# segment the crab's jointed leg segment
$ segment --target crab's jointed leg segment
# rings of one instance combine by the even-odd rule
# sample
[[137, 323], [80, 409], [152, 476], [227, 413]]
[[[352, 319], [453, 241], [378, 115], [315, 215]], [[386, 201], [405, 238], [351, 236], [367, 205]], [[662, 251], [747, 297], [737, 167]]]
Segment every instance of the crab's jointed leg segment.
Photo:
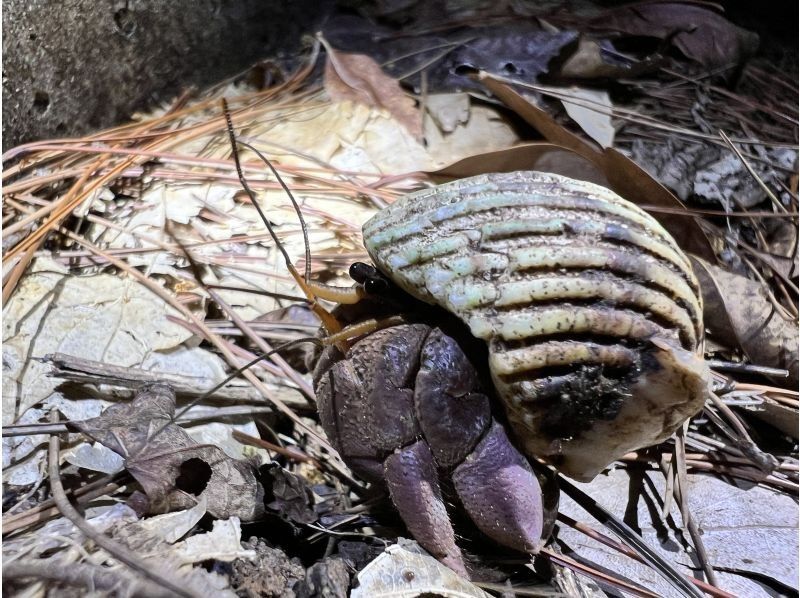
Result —
[[454, 533], [439, 486], [437, 469], [430, 450], [424, 441], [420, 440], [393, 453], [384, 462], [385, 478], [393, 502], [409, 530], [420, 544], [445, 564], [462, 576], [467, 577], [467, 572], [460, 549], [456, 546]]

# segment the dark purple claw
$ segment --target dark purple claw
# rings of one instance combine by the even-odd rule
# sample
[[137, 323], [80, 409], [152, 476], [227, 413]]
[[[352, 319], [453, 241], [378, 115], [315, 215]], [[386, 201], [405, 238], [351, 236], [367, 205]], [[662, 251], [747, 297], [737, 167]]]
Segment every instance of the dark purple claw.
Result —
[[441, 495], [436, 468], [429, 448], [424, 441], [418, 441], [413, 444], [398, 450], [384, 461], [385, 477], [393, 502], [409, 530], [420, 544], [443, 563], [464, 577], [468, 577], [460, 549], [456, 546], [454, 532]]
[[448, 470], [461, 462], [473, 449], [491, 420], [489, 400], [485, 395], [475, 392], [478, 385], [475, 371], [457, 342], [438, 329], [433, 329], [421, 349], [419, 372], [416, 379], [415, 396], [415, 409], [421, 428], [439, 466]]
[[500, 424], [495, 421], [487, 433], [474, 450], [454, 471], [452, 476], [457, 493], [471, 519], [481, 531], [499, 543], [523, 552], [536, 552], [540, 546], [543, 523], [543, 512], [541, 491], [537, 478], [525, 458], [513, 447]]

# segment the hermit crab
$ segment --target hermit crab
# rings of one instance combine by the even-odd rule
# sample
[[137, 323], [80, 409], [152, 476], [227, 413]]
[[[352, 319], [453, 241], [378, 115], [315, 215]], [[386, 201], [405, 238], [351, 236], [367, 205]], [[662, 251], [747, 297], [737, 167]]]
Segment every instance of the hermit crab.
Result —
[[[377, 214], [363, 225], [364, 244], [375, 266], [357, 262], [349, 271], [355, 283], [349, 290], [312, 284], [286, 263], [324, 323], [324, 342], [312, 372], [321, 423], [332, 444], [351, 469], [368, 480], [385, 483], [399, 513], [418, 543], [461, 575], [469, 574], [446, 507], [450, 503], [460, 504], [479, 530], [498, 544], [535, 554], [548, 532], [540, 482], [530, 462], [546, 464], [575, 479], [588, 480], [629, 451], [663, 441], [703, 406], [710, 376], [701, 354], [703, 331], [701, 297], [690, 263], [672, 237], [647, 213], [603, 187], [553, 174], [515, 171], [468, 178], [405, 196]], [[341, 304], [330, 314], [315, 302], [321, 297]]]
[[352, 469], [369, 480], [384, 481], [402, 518], [420, 544], [457, 572], [467, 573], [444, 503], [456, 499], [481, 531], [503, 546], [534, 553], [542, 543], [543, 511], [540, 486], [527, 458], [539, 460], [576, 479], [588, 480], [626, 452], [663, 441], [703, 406], [709, 373], [700, 353], [703, 334], [701, 298], [690, 263], [670, 235], [648, 214], [603, 187], [551, 174], [518, 172], [478, 176], [408, 195], [375, 215], [363, 228], [364, 244], [375, 265], [355, 264], [350, 271], [356, 283], [349, 298], [356, 304], [337, 307], [335, 316], [350, 327], [330, 338], [345, 339], [348, 330], [361, 334], [345, 344], [328, 344], [317, 361], [313, 374], [321, 423], [334, 446]]

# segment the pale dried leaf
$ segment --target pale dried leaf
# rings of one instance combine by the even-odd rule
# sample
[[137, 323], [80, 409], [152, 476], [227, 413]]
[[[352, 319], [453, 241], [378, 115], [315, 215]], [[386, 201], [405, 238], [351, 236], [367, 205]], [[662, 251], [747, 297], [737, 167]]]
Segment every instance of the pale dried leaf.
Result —
[[425, 99], [425, 108], [435, 124], [443, 133], [451, 133], [460, 125], [466, 124], [470, 118], [470, 96], [465, 93], [451, 93], [447, 94], [430, 94]]
[[238, 558], [255, 559], [255, 551], [242, 548], [241, 541], [241, 525], [239, 519], [234, 516], [226, 520], [214, 520], [212, 531], [202, 534], [197, 534], [189, 537], [177, 546], [174, 554], [185, 563], [197, 563], [213, 559], [218, 561], [229, 562]]
[[[170, 577], [196, 595], [235, 598], [236, 594], [230, 590], [228, 577], [191, 565], [207, 561], [218, 560], [228, 562], [239, 558], [251, 560], [255, 557], [255, 551], [243, 549], [239, 537], [241, 533], [238, 519], [234, 518], [228, 521], [215, 521], [212, 532], [191, 536], [182, 542], [170, 543], [169, 537], [175, 537], [198, 513], [193, 509], [188, 518], [182, 513], [178, 514], [177, 527], [164, 535], [156, 526], [146, 520], [123, 523], [115, 526], [112, 532], [113, 538], [135, 552], [151, 567], [170, 572]], [[157, 523], [166, 521], [160, 518], [153, 518]]]
[[385, 552], [367, 565], [357, 576], [358, 585], [351, 593], [351, 598], [412, 598], [422, 595], [434, 595], [446, 598], [489, 598], [487, 593], [461, 577], [428, 554], [415, 542], [400, 538], [397, 544], [388, 547]]
[[[47, 376], [50, 367], [30, 358], [59, 352], [116, 365], [133, 366], [141, 364], [150, 352], [174, 348], [192, 335], [186, 329], [167, 320], [167, 316], [179, 314], [152, 292], [137, 282], [114, 275], [72, 276], [61, 273], [60, 267], [45, 259], [37, 259], [38, 269], [25, 276], [3, 310], [3, 423], [10, 423], [31, 406], [43, 401], [52, 394], [59, 381]], [[41, 269], [50, 265], [48, 272]]]
[[[161, 372], [181, 375], [194, 380], [198, 388], [210, 388], [224, 379], [227, 375], [224, 362], [219, 356], [199, 346], [188, 347], [184, 345], [180, 345], [171, 350], [152, 353], [145, 358], [141, 365], [142, 369], [157, 372]], [[69, 419], [86, 419], [72, 417]]]
[[220, 449], [228, 456], [235, 459], [243, 459], [258, 456], [260, 461], [267, 462], [270, 456], [266, 450], [244, 445], [233, 438], [233, 432], [237, 431], [250, 436], [259, 437], [259, 432], [255, 422], [251, 421], [246, 423], [216, 422], [212, 421], [206, 424], [190, 426], [185, 430], [193, 440], [199, 444], [213, 445]]
[[[797, 505], [791, 496], [750, 484], [736, 485], [709, 475], [689, 474], [688, 507], [702, 533], [710, 564], [769, 577], [796, 589], [798, 572]], [[688, 532], [683, 532], [679, 509], [674, 502], [669, 520], [661, 518], [665, 483], [662, 474], [616, 469], [588, 483], [575, 483], [578, 487], [638, 531], [649, 545], [686, 574], [694, 575], [693, 553], [687, 549], [691, 542]], [[678, 596], [673, 588], [654, 570], [565, 526], [560, 526], [558, 537], [588, 562], [622, 575], [665, 597]], [[742, 575], [718, 572], [722, 588], [737, 595], [757, 597], [770, 595], [763, 586]], [[571, 499], [562, 495], [559, 511], [577, 520], [589, 522], [588, 515]]]
[[343, 101], [348, 100], [385, 109], [399, 122], [403, 125], [416, 140], [422, 140], [422, 117], [413, 99], [404, 92], [397, 81], [383, 72], [378, 64], [371, 58], [362, 54], [354, 54], [335, 51], [328, 46], [328, 58], [325, 65], [324, 86], [330, 97], [335, 101]]
[[[76, 528], [72, 522], [61, 517], [48, 522], [34, 534], [26, 534], [10, 539], [4, 539], [2, 544], [3, 556], [7, 557], [23, 553], [31, 557], [40, 557], [45, 553], [54, 551], [58, 549], [88, 543], [85, 535]], [[117, 503], [110, 506], [105, 506], [87, 513], [87, 521], [98, 533], [105, 533], [113, 527], [130, 524], [138, 521], [138, 515], [128, 505]]]
[[136, 527], [143, 533], [158, 537], [170, 545], [178, 541], [194, 528], [194, 527], [207, 512], [206, 496], [201, 496], [194, 507], [180, 511], [154, 516], [136, 523]]
[[575, 87], [571, 87], [561, 90], [564, 97], [560, 97], [562, 103], [570, 118], [577, 123], [586, 134], [604, 148], [612, 147], [615, 133], [611, 120], [612, 103], [608, 91]]
[[88, 470], [111, 474], [116, 473], [124, 469], [124, 461], [122, 457], [101, 444], [84, 442], [66, 451], [63, 458], [71, 464]]
[[[3, 479], [4, 483], [17, 486], [26, 486], [40, 482], [43, 476], [44, 468], [45, 451], [41, 447], [47, 443], [49, 437], [45, 435], [8, 436], [2, 439], [2, 459]], [[44, 420], [46, 414], [45, 410], [32, 408], [27, 410], [18, 420], [18, 424], [28, 424], [37, 423]], [[25, 458], [38, 449], [37, 454], [30, 458]]]
[[470, 118], [466, 123], [457, 125], [451, 132], [444, 134], [438, 128], [434, 126], [430, 116], [426, 116], [426, 130], [427, 150], [436, 167], [441, 167], [460, 158], [472, 155], [480, 155], [485, 153], [508, 148], [518, 142], [519, 138], [514, 129], [508, 122], [501, 118], [493, 108], [484, 106], [473, 106], [470, 112]]

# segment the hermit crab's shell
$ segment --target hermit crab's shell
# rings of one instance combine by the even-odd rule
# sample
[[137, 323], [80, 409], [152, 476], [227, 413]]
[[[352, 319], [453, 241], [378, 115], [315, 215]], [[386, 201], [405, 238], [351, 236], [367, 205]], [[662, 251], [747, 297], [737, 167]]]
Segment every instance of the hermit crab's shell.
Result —
[[469, 178], [404, 197], [369, 220], [363, 229], [366, 248], [377, 266], [397, 284], [418, 299], [444, 307], [465, 322], [475, 336], [488, 342], [491, 374], [519, 443], [531, 455], [545, 458], [573, 477], [587, 480], [626, 452], [665, 440], [682, 422], [702, 408], [709, 374], [699, 354], [703, 333], [701, 300], [690, 263], [671, 236], [650, 215], [601, 186], [544, 173], [518, 172]]

